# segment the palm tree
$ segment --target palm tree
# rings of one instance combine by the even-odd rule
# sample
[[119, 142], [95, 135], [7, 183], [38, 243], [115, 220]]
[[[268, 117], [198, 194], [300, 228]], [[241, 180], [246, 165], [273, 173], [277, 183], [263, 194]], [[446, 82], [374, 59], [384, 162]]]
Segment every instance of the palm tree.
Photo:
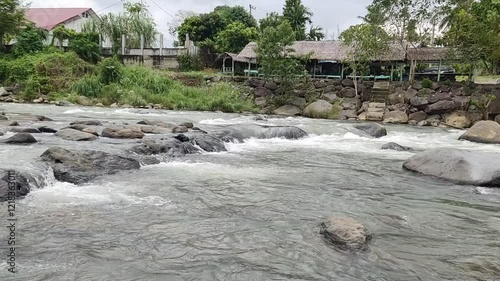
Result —
[[306, 40], [309, 41], [320, 41], [325, 38], [325, 34], [322, 27], [317, 26], [313, 26], [311, 25], [309, 32], [306, 37]]
[[283, 18], [289, 22], [295, 32], [296, 40], [300, 41], [306, 39], [306, 24], [312, 24], [312, 18], [313, 14], [308, 7], [304, 6], [300, 0], [286, 0], [285, 5], [283, 9]]

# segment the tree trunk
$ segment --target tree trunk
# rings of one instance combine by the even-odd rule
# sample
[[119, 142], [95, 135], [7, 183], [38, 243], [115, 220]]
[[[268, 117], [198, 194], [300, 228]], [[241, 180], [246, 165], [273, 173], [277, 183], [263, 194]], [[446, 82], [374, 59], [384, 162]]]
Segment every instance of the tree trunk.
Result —
[[4, 34], [2, 33], [0, 33], [0, 52], [4, 52], [5, 51], [4, 40]]

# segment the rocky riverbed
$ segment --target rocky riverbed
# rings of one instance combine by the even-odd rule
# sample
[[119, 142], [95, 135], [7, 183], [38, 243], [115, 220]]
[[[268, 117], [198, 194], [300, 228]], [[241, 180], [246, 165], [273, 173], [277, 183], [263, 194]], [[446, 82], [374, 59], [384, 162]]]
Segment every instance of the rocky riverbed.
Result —
[[[20, 277], [31, 280], [121, 279], [174, 280], [198, 279], [241, 280], [329, 280], [333, 279], [354, 280], [380, 279], [397, 280], [436, 280], [491, 279], [500, 274], [498, 235], [500, 231], [500, 155], [500, 125], [492, 121], [480, 122], [469, 130], [391, 125], [255, 115], [89, 107], [59, 107], [51, 105], [0, 104], [0, 112], [5, 112], [0, 123], [0, 199], [8, 200], [8, 171], [16, 171], [17, 204], [23, 247], [18, 256]], [[7, 219], [7, 203], [3, 202], [4, 212], [0, 212], [0, 219]], [[0, 277], [9, 277], [5, 269]]]

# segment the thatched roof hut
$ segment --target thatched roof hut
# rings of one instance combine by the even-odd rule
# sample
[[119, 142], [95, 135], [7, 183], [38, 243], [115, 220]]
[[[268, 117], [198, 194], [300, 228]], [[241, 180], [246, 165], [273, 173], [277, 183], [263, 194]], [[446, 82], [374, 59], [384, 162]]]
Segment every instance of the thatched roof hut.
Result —
[[[350, 60], [349, 53], [350, 47], [346, 46], [342, 41], [334, 40], [336, 41], [296, 41], [291, 47], [296, 55], [311, 55], [311, 59], [319, 60], [346, 61]], [[448, 49], [446, 48], [419, 48], [407, 47], [407, 51], [401, 44], [395, 43], [389, 45], [389, 50], [382, 55], [381, 57], [372, 59], [373, 61], [390, 62], [403, 62], [409, 60], [410, 58], [425, 61], [439, 61], [439, 59], [445, 60]], [[255, 42], [250, 42], [238, 55], [238, 57], [247, 59], [256, 60], [257, 56], [255, 52], [255, 49], [257, 45]]]

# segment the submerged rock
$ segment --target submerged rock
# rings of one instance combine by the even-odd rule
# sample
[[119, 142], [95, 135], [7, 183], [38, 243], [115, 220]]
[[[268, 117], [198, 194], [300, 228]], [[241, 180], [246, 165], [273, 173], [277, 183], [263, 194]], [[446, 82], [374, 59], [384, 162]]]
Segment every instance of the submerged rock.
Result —
[[201, 151], [188, 142], [183, 142], [176, 138], [161, 138], [163, 139], [151, 140], [145, 140], [139, 145], [133, 147], [132, 152], [143, 155], [154, 155], [163, 154], [170, 157], [178, 157], [183, 156], [187, 154], [192, 154], [197, 153]]
[[462, 135], [458, 138], [461, 140], [467, 140], [472, 142], [483, 143], [496, 144], [500, 144], [500, 124], [493, 121], [480, 121], [475, 124]]
[[363, 124], [355, 125], [354, 128], [363, 132], [374, 138], [379, 138], [387, 135], [387, 131], [386, 128], [379, 124], [375, 123], [365, 123], [367, 124]]
[[137, 160], [107, 153], [106, 152], [90, 150], [76, 151], [72, 151], [59, 147], [51, 147], [41, 155], [41, 160], [49, 164], [53, 169], [55, 178], [60, 181], [71, 182], [69, 183], [80, 184], [92, 180], [98, 176], [113, 174], [126, 170], [139, 170], [140, 164]]
[[194, 135], [190, 137], [191, 143], [198, 146], [205, 151], [210, 152], [216, 152], [227, 151], [224, 144], [222, 140], [213, 136], [206, 134], [194, 134]]
[[93, 141], [97, 139], [97, 137], [93, 134], [92, 134], [74, 129], [69, 128], [65, 128], [55, 133], [55, 136], [57, 136], [65, 140], [72, 141]]
[[102, 126], [102, 123], [98, 120], [83, 120], [81, 121], [76, 121], [69, 124], [72, 125], [77, 125], [94, 126]]
[[177, 126], [172, 129], [172, 133], [185, 133], [189, 131], [187, 127], [183, 126]]
[[39, 127], [38, 130], [42, 133], [57, 133], [58, 131], [58, 130], [45, 126], [41, 126], [43, 127]]
[[372, 235], [368, 231], [362, 224], [352, 218], [332, 217], [326, 222], [320, 224], [320, 232], [328, 242], [332, 243], [336, 247], [342, 250], [364, 251], [369, 249], [368, 242], [372, 239]]
[[403, 167], [404, 169], [428, 175], [434, 176], [454, 182], [458, 184], [483, 186], [500, 187], [500, 155], [494, 153], [447, 148], [440, 148], [423, 152], [416, 155], [404, 162]]
[[111, 128], [105, 128], [102, 132], [100, 136], [105, 137], [117, 139], [140, 139], [144, 137], [144, 133], [138, 130], [129, 129]]
[[381, 149], [386, 150], [406, 151], [408, 151], [412, 149], [409, 147], [403, 146], [393, 142], [389, 142], [391, 143], [387, 143], [382, 146]]
[[156, 121], [142, 120], [144, 121], [140, 121], [136, 124], [141, 125], [145, 125], [156, 126], [165, 128], [170, 129], [174, 129], [172, 128], [176, 127], [176, 126], [172, 124], [163, 122], [161, 121]]
[[14, 127], [10, 129], [11, 132], [22, 133], [37, 133], [41, 133], [38, 129], [34, 128], [26, 128], [18, 127]]
[[34, 116], [36, 117], [38, 121], [52, 121], [54, 120], [45, 116], [39, 115]]
[[9, 120], [7, 116], [1, 115], [0, 116], [0, 120]]
[[184, 126], [184, 127], [192, 129], [194, 126], [195, 125], [191, 122], [184, 122], [178, 125], [180, 126]]
[[300, 139], [307, 136], [308, 134], [303, 130], [299, 128], [289, 126], [291, 127], [270, 127], [265, 130], [259, 138], [267, 139], [274, 138], [296, 139]]
[[27, 144], [36, 143], [37, 141], [31, 134], [27, 133], [17, 133], [17, 134], [5, 140], [4, 143], [13, 144]]

